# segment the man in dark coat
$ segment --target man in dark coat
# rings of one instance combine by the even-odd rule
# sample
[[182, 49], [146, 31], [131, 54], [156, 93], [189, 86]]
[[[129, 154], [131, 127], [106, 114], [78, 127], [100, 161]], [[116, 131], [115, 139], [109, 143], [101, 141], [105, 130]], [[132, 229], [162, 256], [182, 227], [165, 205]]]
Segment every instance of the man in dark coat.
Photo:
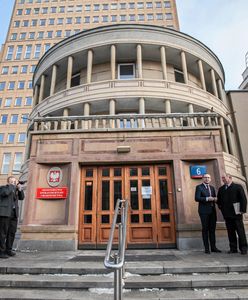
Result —
[[229, 241], [230, 249], [228, 253], [238, 253], [238, 247], [242, 254], [247, 254], [247, 240], [245, 232], [243, 220], [243, 216], [246, 212], [247, 206], [247, 201], [245, 193], [243, 187], [239, 184], [233, 183], [231, 175], [227, 174], [222, 174], [222, 180], [224, 185], [219, 188], [217, 199], [218, 197], [217, 203], [222, 213], [225, 220]]
[[[203, 183], [196, 186], [195, 195], [195, 201], [199, 203], [198, 208], [198, 212], [201, 220], [202, 228], [202, 236], [203, 242], [205, 249], [205, 254], [210, 254], [210, 248], [212, 252], [221, 252], [216, 246], [216, 240], [215, 236], [216, 224], [217, 219], [216, 214], [215, 201], [217, 200], [216, 195], [215, 188], [210, 185], [211, 177], [208, 173], [203, 176]], [[209, 248], [209, 241], [211, 243]]]
[[14, 242], [15, 235], [17, 228], [19, 209], [18, 200], [24, 200], [24, 194], [21, 188], [21, 186], [18, 182], [15, 177], [11, 176], [7, 180], [7, 186], [0, 186], [0, 258], [7, 258], [15, 255], [15, 252], [11, 250]]

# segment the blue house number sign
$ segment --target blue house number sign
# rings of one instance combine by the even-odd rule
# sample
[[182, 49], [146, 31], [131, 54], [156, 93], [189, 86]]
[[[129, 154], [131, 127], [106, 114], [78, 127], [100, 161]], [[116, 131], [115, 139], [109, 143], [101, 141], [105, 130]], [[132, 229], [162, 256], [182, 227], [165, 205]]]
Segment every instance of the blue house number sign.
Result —
[[207, 168], [206, 166], [202, 166], [198, 165], [199, 166], [190, 166], [190, 172], [191, 178], [202, 178], [204, 174], [208, 173], [207, 172]]

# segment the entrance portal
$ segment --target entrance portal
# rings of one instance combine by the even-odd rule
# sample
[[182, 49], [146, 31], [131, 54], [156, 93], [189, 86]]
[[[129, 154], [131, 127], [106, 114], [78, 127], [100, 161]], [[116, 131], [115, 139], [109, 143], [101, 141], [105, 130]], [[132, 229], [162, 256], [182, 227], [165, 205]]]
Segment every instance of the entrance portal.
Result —
[[117, 199], [128, 199], [130, 204], [127, 228], [127, 243], [129, 248], [148, 248], [175, 247], [175, 224], [171, 172], [171, 167], [167, 164], [160, 165], [122, 166], [86, 167], [82, 168], [82, 177], [79, 226], [79, 248], [102, 248], [108, 241], [111, 226]]

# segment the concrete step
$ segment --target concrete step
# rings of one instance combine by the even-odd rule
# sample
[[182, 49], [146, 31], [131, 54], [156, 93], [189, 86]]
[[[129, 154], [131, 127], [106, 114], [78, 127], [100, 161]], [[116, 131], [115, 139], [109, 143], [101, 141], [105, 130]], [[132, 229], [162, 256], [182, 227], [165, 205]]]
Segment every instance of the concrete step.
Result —
[[[220, 289], [210, 290], [206, 289], [184, 290], [183, 289], [179, 290], [168, 291], [160, 289], [143, 289], [135, 291], [124, 290], [123, 299], [128, 300], [201, 300], [248, 300], [248, 290], [240, 289]], [[76, 290], [72, 289], [69, 291], [65, 290], [33, 289], [17, 289], [13, 288], [9, 289], [4, 288], [0, 288], [0, 299], [5, 300], [80, 300], [113, 300], [114, 298], [112, 289], [104, 289]]]
[[[127, 278], [124, 279], [125, 289], [157, 288], [160, 289], [202, 289], [206, 288], [210, 289], [225, 288], [244, 288], [248, 289], [248, 274], [244, 274], [232, 273], [226, 274], [214, 274], [174, 275], [170, 274], [141, 276], [133, 274], [126, 274]], [[27, 274], [19, 275], [14, 274], [12, 275], [7, 274], [3, 275], [0, 275], [0, 287], [23, 288], [35, 288], [58, 289], [78, 289], [101, 288], [113, 288], [113, 273], [106, 275], [73, 275], [59, 274], [25, 275]]]

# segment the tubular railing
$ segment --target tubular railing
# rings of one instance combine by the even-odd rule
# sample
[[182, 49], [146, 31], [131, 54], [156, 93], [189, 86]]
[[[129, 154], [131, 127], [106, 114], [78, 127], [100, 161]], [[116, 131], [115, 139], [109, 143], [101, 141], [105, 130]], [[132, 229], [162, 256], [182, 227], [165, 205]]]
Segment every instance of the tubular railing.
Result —
[[[104, 263], [105, 267], [114, 270], [114, 300], [123, 300], [123, 287], [122, 282], [124, 267], [125, 257], [126, 237], [127, 225], [128, 205], [128, 201], [124, 200], [118, 199], [116, 204], [114, 216], [112, 224], [108, 243]], [[117, 218], [120, 213], [121, 221], [118, 225], [118, 247], [117, 251], [113, 251], [113, 246], [115, 231], [117, 224]]]

